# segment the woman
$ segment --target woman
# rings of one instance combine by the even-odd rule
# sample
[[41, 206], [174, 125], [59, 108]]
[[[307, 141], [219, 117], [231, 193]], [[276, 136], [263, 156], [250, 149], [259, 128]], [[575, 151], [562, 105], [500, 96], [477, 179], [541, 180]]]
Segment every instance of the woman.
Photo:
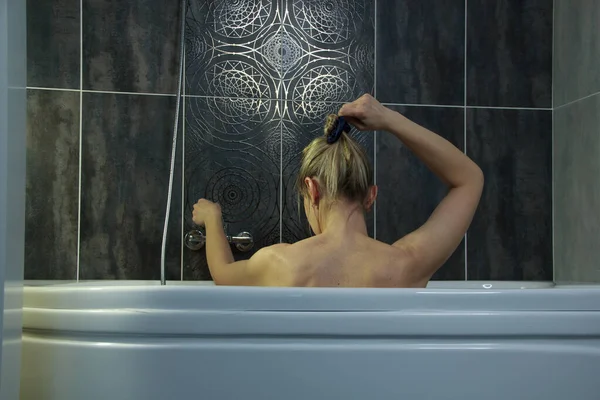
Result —
[[420, 159], [449, 187], [449, 192], [423, 226], [390, 245], [371, 239], [367, 233], [364, 212], [370, 209], [377, 195], [377, 189], [373, 184], [373, 174], [364, 150], [344, 132], [336, 142], [329, 144], [326, 137], [316, 138], [304, 151], [298, 179], [298, 188], [303, 198], [305, 212], [315, 236], [293, 244], [278, 244], [259, 250], [250, 260], [235, 262], [223, 229], [221, 213], [218, 205], [202, 199], [193, 208], [194, 223], [206, 227], [206, 249], [209, 268], [215, 283], [221, 285], [352, 287], [425, 287], [432, 276], [458, 247], [471, 222], [482, 192], [484, 178], [481, 169], [464, 154], [443, 138], [385, 107], [368, 94], [342, 107], [338, 113], [360, 130], [373, 131], [387, 131], [395, 136]]

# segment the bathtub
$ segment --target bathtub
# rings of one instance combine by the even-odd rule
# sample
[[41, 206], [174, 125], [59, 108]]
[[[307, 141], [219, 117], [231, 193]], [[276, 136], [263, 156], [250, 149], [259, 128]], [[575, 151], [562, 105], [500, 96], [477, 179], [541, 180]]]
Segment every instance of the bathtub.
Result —
[[472, 400], [539, 399], [600, 399], [600, 287], [555, 287], [550, 283], [496, 282], [432, 282], [427, 289], [342, 289], [217, 287], [208, 282], [159, 284], [155, 282], [110, 282], [106, 281], [29, 286], [24, 289], [24, 319], [21, 400], [167, 399], [451, 399]]

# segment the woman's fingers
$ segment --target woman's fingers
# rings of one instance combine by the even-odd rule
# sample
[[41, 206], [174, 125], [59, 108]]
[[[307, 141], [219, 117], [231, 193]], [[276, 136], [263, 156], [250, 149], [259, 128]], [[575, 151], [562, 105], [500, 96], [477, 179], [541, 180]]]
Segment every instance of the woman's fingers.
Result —
[[366, 128], [364, 124], [359, 119], [351, 117], [345, 117], [348, 122], [355, 127], [360, 130], [365, 130]]
[[354, 126], [360, 130], [365, 130], [365, 125], [361, 119], [362, 113], [360, 106], [354, 103], [350, 103], [343, 105], [340, 109], [338, 113], [339, 116], [343, 116], [350, 124]]
[[339, 109], [338, 115], [346, 117], [362, 118], [364, 113], [361, 106], [355, 102], [351, 103], [345, 104]]

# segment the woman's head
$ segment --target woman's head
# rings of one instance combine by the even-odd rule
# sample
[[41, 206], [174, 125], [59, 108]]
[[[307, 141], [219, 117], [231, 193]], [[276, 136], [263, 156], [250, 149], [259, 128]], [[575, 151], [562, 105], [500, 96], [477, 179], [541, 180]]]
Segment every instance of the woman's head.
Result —
[[335, 115], [329, 115], [326, 120], [325, 127], [325, 135], [314, 139], [303, 151], [301, 166], [297, 180], [297, 188], [304, 201], [305, 211], [310, 224], [315, 233], [321, 233], [318, 209], [327, 211], [334, 203], [341, 202], [355, 204], [363, 211], [369, 210], [376, 196], [376, 190], [373, 184], [373, 171], [365, 150], [354, 140], [345, 133], [342, 133], [338, 140], [331, 144], [327, 143], [327, 137], [335, 127], [339, 118]]

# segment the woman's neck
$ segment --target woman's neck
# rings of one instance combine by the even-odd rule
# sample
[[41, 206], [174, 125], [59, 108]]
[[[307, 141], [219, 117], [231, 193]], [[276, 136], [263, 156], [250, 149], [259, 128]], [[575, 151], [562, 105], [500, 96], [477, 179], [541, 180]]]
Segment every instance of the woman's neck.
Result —
[[327, 234], [331, 233], [336, 235], [352, 233], [360, 233], [368, 236], [365, 219], [361, 205], [355, 202], [341, 201], [341, 200], [334, 203], [322, 217], [321, 222], [321, 229], [322, 233]]

